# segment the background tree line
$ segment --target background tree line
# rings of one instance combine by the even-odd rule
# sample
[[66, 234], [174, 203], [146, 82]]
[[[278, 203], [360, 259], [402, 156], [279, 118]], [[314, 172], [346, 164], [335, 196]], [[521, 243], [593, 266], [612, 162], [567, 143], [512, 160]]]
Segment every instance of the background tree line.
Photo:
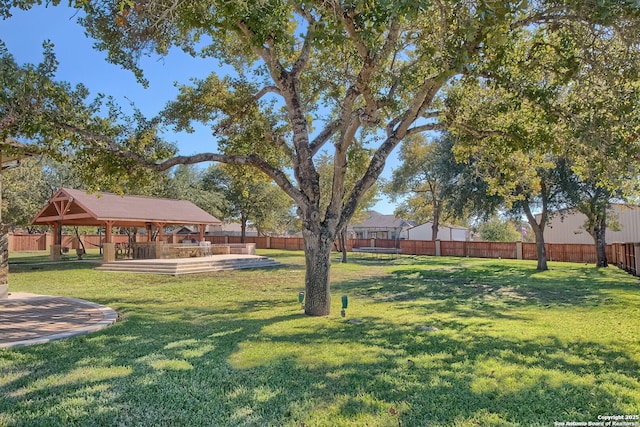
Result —
[[[236, 222], [241, 224], [243, 238], [248, 226], [254, 227], [260, 235], [280, 235], [299, 232], [299, 228], [291, 200], [276, 186], [264, 177], [245, 168], [231, 167], [219, 164], [214, 164], [205, 169], [185, 165], [176, 167], [170, 171], [155, 174], [155, 178], [144, 185], [132, 186], [126, 189], [127, 194], [143, 195], [164, 198], [188, 200], [224, 222]], [[69, 162], [56, 161], [45, 157], [23, 160], [19, 167], [7, 169], [3, 172], [2, 201], [2, 220], [14, 229], [21, 228], [29, 232], [40, 231], [38, 227], [31, 226], [30, 222], [51, 198], [61, 187], [78, 188], [86, 188], [86, 184]]]

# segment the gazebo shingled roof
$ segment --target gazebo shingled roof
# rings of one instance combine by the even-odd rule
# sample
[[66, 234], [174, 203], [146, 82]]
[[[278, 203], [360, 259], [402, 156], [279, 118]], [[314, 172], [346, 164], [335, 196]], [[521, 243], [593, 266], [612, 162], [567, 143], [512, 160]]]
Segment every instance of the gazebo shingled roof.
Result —
[[32, 224], [54, 225], [103, 226], [108, 223], [115, 226], [132, 227], [144, 227], [150, 224], [173, 225], [198, 224], [198, 225], [221, 224], [220, 220], [209, 214], [189, 201], [153, 198], [141, 196], [122, 196], [110, 193], [90, 194], [81, 190], [61, 188], [33, 220]]

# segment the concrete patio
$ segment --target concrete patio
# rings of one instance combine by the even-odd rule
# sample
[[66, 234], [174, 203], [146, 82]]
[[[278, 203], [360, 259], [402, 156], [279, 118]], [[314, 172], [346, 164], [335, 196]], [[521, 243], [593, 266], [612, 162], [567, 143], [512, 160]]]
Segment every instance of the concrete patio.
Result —
[[92, 302], [74, 298], [31, 294], [27, 293], [11, 292], [8, 298], [0, 300], [0, 349], [43, 343], [85, 334], [103, 329], [117, 321], [117, 313], [112, 309]]

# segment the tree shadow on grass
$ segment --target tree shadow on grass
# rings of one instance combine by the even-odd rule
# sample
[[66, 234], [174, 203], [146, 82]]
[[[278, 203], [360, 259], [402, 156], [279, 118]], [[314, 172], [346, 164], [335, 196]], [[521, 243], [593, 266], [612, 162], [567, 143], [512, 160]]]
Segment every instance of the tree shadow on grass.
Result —
[[[356, 345], [380, 349], [377, 361], [357, 364], [347, 360], [337, 367], [327, 366], [312, 369], [307, 375], [313, 375], [337, 396], [348, 396], [338, 413], [346, 417], [353, 416], [354, 406], [360, 411], [369, 409], [372, 416], [384, 414], [385, 406], [405, 406], [402, 417], [405, 425], [422, 425], [437, 422], [451, 426], [455, 416], [470, 421], [483, 410], [496, 414], [504, 421], [533, 426], [533, 420], [547, 426], [561, 413], [573, 413], [580, 419], [594, 419], [599, 414], [620, 408], [621, 403], [634, 404], [632, 392], [638, 383], [635, 377], [640, 365], [625, 352], [594, 343], [564, 344], [557, 339], [517, 340], [490, 337], [479, 334], [458, 334], [432, 333], [406, 328], [374, 318], [365, 318], [363, 323], [336, 330], [325, 329], [308, 333], [297, 333], [268, 339], [276, 348], [282, 342], [310, 346], [318, 342], [318, 336], [327, 336], [338, 345]], [[607, 387], [603, 383], [607, 375], [618, 376]], [[610, 393], [613, 383], [620, 388], [619, 396]], [[586, 376], [600, 377], [597, 382], [581, 381]], [[300, 371], [306, 364], [298, 363], [293, 369]], [[345, 383], [342, 379], [345, 374], [349, 378]], [[465, 329], [461, 322], [457, 329]]]
[[415, 324], [393, 321], [379, 313], [353, 321], [337, 318], [310, 318], [302, 315], [295, 301], [272, 295], [244, 299], [215, 306], [195, 306], [176, 298], [154, 300], [143, 293], [102, 301], [124, 313], [123, 320], [99, 333], [46, 345], [0, 352], [0, 424], [17, 425], [296, 425], [497, 425], [552, 425], [554, 421], [595, 421], [598, 414], [626, 413], [640, 405], [637, 358], [622, 346], [590, 339], [568, 342], [553, 336], [517, 338], [485, 334], [491, 318], [503, 316], [515, 321], [529, 320], [509, 313], [503, 306], [602, 304], [607, 296], [599, 292], [616, 289], [635, 289], [632, 285], [592, 280], [596, 275], [581, 279], [578, 289], [571, 288], [571, 279], [538, 277], [536, 271], [526, 271], [516, 282], [496, 266], [480, 267], [469, 274], [453, 262], [437, 270], [399, 264], [387, 276], [334, 283], [334, 290], [385, 305], [396, 303], [407, 310], [423, 314], [425, 301], [431, 303], [430, 309], [453, 314], [438, 323], [440, 330], [419, 330]]
[[33, 272], [49, 272], [73, 270], [86, 270], [93, 269], [100, 264], [99, 262], [90, 260], [86, 261], [82, 260], [67, 260], [69, 261], [49, 262], [18, 262], [9, 264], [9, 273], [12, 274], [28, 273]]
[[[628, 408], [638, 405], [638, 361], [617, 347], [596, 342], [565, 343], [554, 337], [519, 339], [491, 336], [469, 329], [463, 319], [452, 319], [439, 331], [424, 331], [375, 316], [363, 317], [360, 324], [337, 318], [308, 318], [293, 309], [290, 302], [259, 299], [243, 301], [232, 308], [196, 308], [162, 307], [131, 310], [123, 321], [97, 334], [45, 345], [1, 352], [0, 421], [4, 413], [9, 425], [226, 425], [243, 426], [266, 425], [454, 425], [552, 425], [554, 421], [594, 421], [599, 414], [628, 413]], [[446, 295], [435, 287], [417, 290], [421, 298]]]
[[570, 275], [544, 275], [534, 269], [515, 269], [496, 266], [475, 266], [471, 268], [455, 266], [433, 269], [425, 269], [414, 266], [406, 268], [390, 268], [390, 275], [336, 283], [332, 285], [334, 290], [372, 299], [377, 302], [407, 302], [421, 300], [429, 300], [437, 303], [445, 310], [463, 301], [478, 308], [490, 309], [496, 302], [510, 306], [540, 305], [547, 306], [585, 306], [605, 304], [611, 300], [606, 291], [611, 290], [640, 291], [640, 286], [633, 280], [624, 283], [614, 282], [602, 271], [589, 267], [575, 267], [570, 271]]
[[153, 312], [130, 312], [124, 320], [99, 333], [44, 345], [21, 348], [0, 354], [0, 360], [17, 362], [13, 368], [2, 371], [5, 380], [0, 382], [0, 422], [3, 414], [9, 414], [17, 425], [228, 425], [228, 415], [236, 409], [225, 404], [225, 393], [246, 381], [245, 373], [232, 369], [226, 360], [241, 341], [255, 337], [265, 325], [303, 316], [297, 313], [257, 320], [241, 318], [246, 309], [260, 307], [264, 303], [256, 301], [234, 310], [191, 310], [187, 312], [162, 308]]

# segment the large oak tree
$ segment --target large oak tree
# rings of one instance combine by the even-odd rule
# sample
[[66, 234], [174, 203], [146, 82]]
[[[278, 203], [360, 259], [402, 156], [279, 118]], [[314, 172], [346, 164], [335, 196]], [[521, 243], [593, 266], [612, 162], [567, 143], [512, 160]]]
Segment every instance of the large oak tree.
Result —
[[[462, 75], [472, 76], [500, 55], [503, 45], [536, 27], [559, 36], [546, 41], [552, 45], [567, 42], [575, 28], [596, 27], [612, 32], [629, 31], [638, 12], [635, 2], [528, 1], [431, 1], [307, 0], [209, 1], [147, 0], [94, 1], [84, 0], [76, 4], [85, 11], [81, 21], [99, 49], [107, 51], [109, 60], [132, 70], [144, 83], [144, 71], [138, 68], [140, 54], [165, 55], [174, 45], [201, 57], [205, 61], [226, 63], [236, 70], [232, 77], [217, 74], [216, 66], [209, 77], [182, 88], [179, 98], [168, 108], [166, 117], [179, 127], [188, 128], [194, 119], [211, 125], [218, 150], [210, 153], [203, 141], [203, 153], [189, 156], [173, 155], [156, 135], [157, 121], [137, 117], [126, 126], [112, 117], [106, 133], [102, 123], [77, 121], [69, 123], [56, 116], [55, 127], [63, 131], [83, 162], [106, 173], [135, 174], [139, 166], [165, 170], [179, 164], [213, 161], [250, 165], [259, 168], [280, 186], [297, 204], [302, 221], [306, 258], [306, 314], [325, 315], [330, 311], [329, 273], [331, 248], [337, 235], [350, 220], [364, 194], [376, 182], [390, 153], [409, 135], [441, 127], [442, 116], [435, 101], [446, 84]], [[364, 173], [348, 192], [345, 184], [350, 146], [365, 137], [374, 149]], [[313, 157], [330, 142], [333, 155], [332, 198], [325, 209], [321, 209], [320, 177]], [[35, 0], [4, 1], [0, 13], [9, 14], [11, 6], [29, 8]]]

